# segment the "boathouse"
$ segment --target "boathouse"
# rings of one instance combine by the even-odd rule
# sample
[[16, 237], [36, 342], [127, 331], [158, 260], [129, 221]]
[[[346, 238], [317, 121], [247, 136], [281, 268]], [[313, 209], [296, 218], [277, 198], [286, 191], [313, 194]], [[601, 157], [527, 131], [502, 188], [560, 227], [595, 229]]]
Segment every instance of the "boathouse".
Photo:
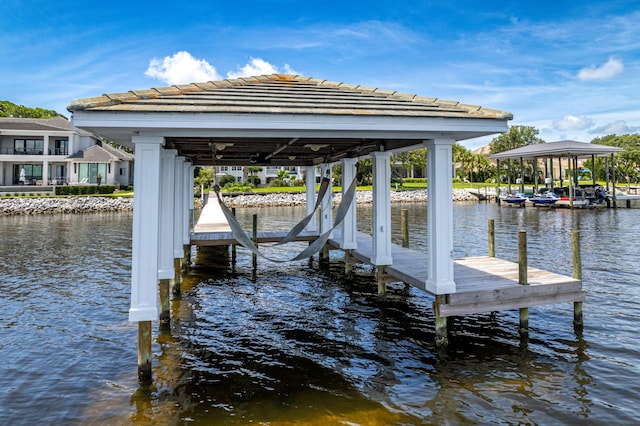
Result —
[[[585, 187], [589, 187], [593, 196], [593, 191], [597, 185], [595, 169], [591, 174], [591, 179], [587, 181], [580, 181], [578, 161], [582, 159], [590, 159], [595, 166], [595, 157], [605, 157], [606, 192], [612, 195], [613, 205], [616, 206], [614, 154], [624, 151], [618, 147], [568, 140], [558, 141], [533, 144], [494, 154], [488, 157], [497, 161], [498, 177], [498, 188], [500, 185], [501, 161], [506, 161], [510, 165], [509, 160], [519, 161], [521, 174], [518, 184], [520, 192], [524, 192], [525, 177], [523, 164], [525, 160], [531, 160], [533, 169], [533, 177], [542, 172], [547, 189], [552, 190], [558, 185], [562, 186], [566, 180], [566, 195], [569, 200], [568, 206], [573, 208], [575, 204], [581, 206], [592, 206], [588, 198], [585, 204]], [[511, 193], [511, 176], [507, 172], [507, 189]], [[538, 193], [538, 178], [532, 181], [534, 192]], [[578, 197], [573, 193], [577, 191], [581, 192], [582, 196]], [[543, 163], [542, 171], [539, 168], [539, 163], [542, 159]], [[557, 159], [557, 166], [553, 166]]]
[[[370, 156], [373, 161], [373, 222], [371, 236], [357, 233], [354, 202], [337, 229], [331, 243], [348, 254], [404, 281], [437, 296], [437, 318], [491, 310], [517, 308], [561, 301], [580, 301], [584, 297], [578, 280], [554, 275], [553, 285], [570, 284], [572, 288], [558, 298], [558, 288], [536, 293], [534, 284], [526, 291], [512, 289], [519, 265], [486, 258], [453, 262], [452, 168], [452, 145], [458, 141], [505, 132], [512, 117], [510, 113], [457, 102], [299, 76], [278, 74], [132, 91], [72, 101], [68, 106], [75, 126], [135, 149], [135, 164], [130, 321], [138, 322], [140, 345], [149, 347], [148, 351], [141, 350], [138, 362], [141, 376], [150, 374], [151, 321], [159, 320], [158, 285], [174, 279], [192, 237], [189, 211], [193, 208], [193, 167], [201, 166], [293, 165], [307, 167], [307, 211], [312, 211], [315, 192], [315, 168], [321, 165], [324, 176], [330, 173], [332, 163], [341, 163], [344, 183], [354, 179], [358, 158]], [[391, 242], [390, 190], [390, 154], [426, 147], [428, 187], [428, 248], [419, 259], [418, 272], [409, 275], [394, 255], [396, 248]], [[323, 203], [318, 220], [312, 220], [306, 228], [319, 234], [332, 229], [331, 203]], [[454, 307], [448, 297], [457, 295], [460, 302]], [[487, 286], [488, 290], [478, 291], [473, 282]], [[494, 271], [485, 271], [493, 262], [498, 266]], [[439, 324], [446, 332], [446, 321]]]

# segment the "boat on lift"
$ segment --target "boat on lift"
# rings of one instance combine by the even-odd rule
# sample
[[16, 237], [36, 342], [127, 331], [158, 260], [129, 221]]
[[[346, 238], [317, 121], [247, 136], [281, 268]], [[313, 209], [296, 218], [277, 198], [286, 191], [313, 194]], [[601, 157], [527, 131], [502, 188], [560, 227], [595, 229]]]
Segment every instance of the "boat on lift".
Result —
[[527, 200], [535, 206], [551, 206], [557, 203], [561, 199], [558, 195], [553, 192], [545, 188], [540, 192], [539, 192], [532, 197]]
[[501, 201], [508, 204], [509, 205], [516, 205], [520, 206], [524, 204], [526, 202], [527, 198], [524, 193], [518, 192], [513, 192], [515, 193], [508, 194], [502, 197], [501, 196]]

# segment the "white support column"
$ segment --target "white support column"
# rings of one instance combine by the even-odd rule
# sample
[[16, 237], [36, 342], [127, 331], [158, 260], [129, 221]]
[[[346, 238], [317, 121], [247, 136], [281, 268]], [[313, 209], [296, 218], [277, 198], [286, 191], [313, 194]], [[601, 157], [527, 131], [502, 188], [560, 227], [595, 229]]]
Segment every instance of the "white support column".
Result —
[[184, 157], [178, 156], [174, 158], [174, 164], [173, 162], [175, 176], [174, 193], [175, 200], [174, 209], [174, 217], [173, 230], [174, 234], [173, 243], [173, 259], [182, 259], [184, 255], [183, 243], [184, 223], [185, 217], [187, 214], [185, 211], [184, 192], [185, 188], [184, 175]]
[[183, 226], [183, 241], [182, 239], [183, 246], [190, 245], [191, 241], [191, 237], [190, 233], [191, 229], [190, 211], [193, 207], [193, 176], [191, 163], [187, 161], [183, 161], [182, 165], [183, 181], [182, 205], [183, 211], [183, 216], [182, 220]]
[[428, 278], [425, 284], [428, 291], [435, 294], [448, 294], [456, 291], [456, 285], [454, 279], [453, 256], [453, 215], [451, 166], [452, 162], [452, 145], [456, 142], [451, 139], [437, 139], [425, 143], [427, 150], [427, 167], [428, 189], [427, 214], [428, 228]]
[[372, 254], [371, 263], [376, 266], [392, 265], [391, 242], [391, 219], [390, 196], [390, 177], [391, 173], [390, 164], [390, 152], [372, 152], [373, 166], [372, 214], [373, 218], [372, 229]]
[[187, 167], [187, 189], [188, 193], [187, 204], [187, 209], [184, 211], [188, 212], [188, 217], [186, 218], [187, 226], [190, 232], [194, 224], [194, 205], [195, 201], [194, 192], [194, 179], [195, 167], [192, 163], [188, 162], [184, 165]]
[[177, 150], [162, 150], [161, 155], [161, 183], [160, 200], [159, 223], [159, 243], [158, 250], [159, 260], [158, 279], [160, 280], [174, 278], [174, 220], [176, 199], [175, 182], [175, 159], [177, 155]]
[[49, 154], [49, 135], [44, 135], [43, 140], [43, 155], [41, 158], [43, 159], [42, 174], [42, 185], [48, 185], [49, 179], [49, 163], [47, 159]]
[[[329, 230], [333, 225], [333, 218], [332, 214], [333, 202], [332, 185], [330, 182], [330, 186], [325, 196], [322, 201], [320, 208], [320, 234], [322, 234]], [[327, 177], [331, 179], [331, 164], [322, 164], [321, 166], [322, 178]], [[330, 239], [332, 236], [330, 234]]]
[[[312, 212], [315, 205], [316, 189], [315, 191], [316, 183], [316, 166], [306, 166], [305, 172], [306, 200], [306, 210], [308, 215]], [[317, 232], [318, 230], [317, 216], [315, 214], [308, 224], [305, 230], [312, 232]]]
[[[356, 235], [357, 231], [356, 206], [355, 196], [341, 225], [341, 235], [342, 239], [340, 245], [341, 249], [357, 249]], [[345, 158], [341, 160], [342, 164], [342, 196], [344, 197], [349, 185], [350, 185], [356, 175], [356, 167], [357, 159], [353, 158]]]
[[158, 320], [158, 298], [157, 294], [158, 270], [158, 257], [157, 250], [153, 249], [158, 246], [158, 240], [160, 196], [160, 179], [161, 147], [164, 142], [164, 137], [154, 137], [134, 136], [132, 140], [135, 146], [135, 182], [132, 241], [132, 265], [131, 306], [129, 312], [129, 320], [133, 322]]

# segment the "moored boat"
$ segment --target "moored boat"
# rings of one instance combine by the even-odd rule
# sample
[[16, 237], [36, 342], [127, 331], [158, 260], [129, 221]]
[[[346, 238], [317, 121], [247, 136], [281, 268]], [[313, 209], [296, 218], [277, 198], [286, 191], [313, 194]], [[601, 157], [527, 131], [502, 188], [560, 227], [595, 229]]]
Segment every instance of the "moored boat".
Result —
[[541, 193], [537, 193], [528, 200], [535, 206], [539, 205], [543, 205], [548, 206], [553, 205], [560, 200], [559, 196], [552, 192], [545, 192]]
[[522, 205], [527, 199], [527, 198], [523, 193], [517, 192], [516, 193], [512, 193], [505, 196], [501, 197], [501, 201], [506, 203], [510, 205]]

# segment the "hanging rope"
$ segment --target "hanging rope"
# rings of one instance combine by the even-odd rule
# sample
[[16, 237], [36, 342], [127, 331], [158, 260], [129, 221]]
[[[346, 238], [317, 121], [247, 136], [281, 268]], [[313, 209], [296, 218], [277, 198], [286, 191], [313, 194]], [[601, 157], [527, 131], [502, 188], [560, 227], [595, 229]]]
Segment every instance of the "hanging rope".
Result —
[[[241, 245], [251, 252], [270, 261], [281, 263], [296, 261], [308, 258], [319, 252], [329, 239], [332, 232], [344, 219], [355, 197], [357, 181], [355, 176], [348, 189], [342, 198], [336, 213], [335, 222], [332, 227], [321, 235], [306, 248], [296, 256], [288, 260], [284, 260], [271, 258], [261, 253], [246, 231], [244, 231], [234, 215], [222, 200], [219, 191], [217, 194], [220, 206], [228, 222], [234, 237], [238, 242]], [[321, 200], [321, 197], [317, 197], [316, 210]], [[293, 230], [285, 238], [292, 234]], [[295, 236], [290, 239], [295, 239]]]

